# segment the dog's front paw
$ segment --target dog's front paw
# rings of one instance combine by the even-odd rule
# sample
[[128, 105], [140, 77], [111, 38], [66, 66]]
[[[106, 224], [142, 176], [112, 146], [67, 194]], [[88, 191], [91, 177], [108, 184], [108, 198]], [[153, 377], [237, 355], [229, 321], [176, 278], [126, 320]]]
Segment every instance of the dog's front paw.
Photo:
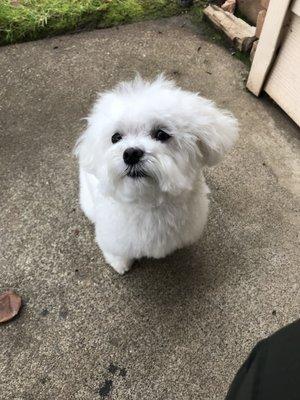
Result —
[[118, 256], [113, 255], [109, 253], [104, 253], [104, 256], [107, 263], [111, 265], [114, 270], [121, 275], [125, 274], [125, 272], [129, 271], [130, 268], [133, 262], [133, 260], [132, 259], [128, 259]]

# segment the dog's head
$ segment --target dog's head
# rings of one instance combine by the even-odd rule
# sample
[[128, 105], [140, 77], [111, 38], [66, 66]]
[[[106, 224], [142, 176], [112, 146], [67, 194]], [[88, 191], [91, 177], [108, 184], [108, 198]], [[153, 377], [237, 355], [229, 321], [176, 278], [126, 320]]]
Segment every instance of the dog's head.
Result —
[[157, 198], [165, 192], [176, 196], [183, 192], [191, 190], [202, 166], [216, 164], [233, 145], [237, 137], [237, 121], [227, 112], [217, 109], [213, 102], [207, 100], [194, 93], [180, 89], [171, 81], [166, 80], [163, 76], [159, 76], [154, 82], [147, 82], [138, 77], [132, 81], [119, 84], [116, 88], [100, 96], [88, 118], [88, 128], [78, 140], [75, 151], [79, 158], [80, 166], [97, 177], [102, 191], [109, 195], [128, 201], [140, 198]]

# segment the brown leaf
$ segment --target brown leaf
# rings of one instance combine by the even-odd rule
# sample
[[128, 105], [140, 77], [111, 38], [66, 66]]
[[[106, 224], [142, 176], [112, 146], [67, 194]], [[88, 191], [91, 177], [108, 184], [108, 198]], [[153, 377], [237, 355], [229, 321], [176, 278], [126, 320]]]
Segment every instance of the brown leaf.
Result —
[[20, 5], [20, 4], [19, 0], [11, 0], [11, 5], [15, 7], [21, 6]]
[[12, 291], [10, 290], [0, 294], [0, 323], [11, 320], [13, 318], [17, 315], [20, 309], [21, 305], [21, 297]]

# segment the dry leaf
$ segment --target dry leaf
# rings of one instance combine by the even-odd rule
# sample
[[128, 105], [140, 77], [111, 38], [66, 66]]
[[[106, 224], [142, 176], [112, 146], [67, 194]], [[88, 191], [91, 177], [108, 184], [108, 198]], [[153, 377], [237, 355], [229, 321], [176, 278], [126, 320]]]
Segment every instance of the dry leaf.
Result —
[[12, 291], [10, 290], [0, 294], [0, 323], [3, 322], [8, 321], [15, 317], [18, 313], [20, 309], [21, 305], [21, 297]]
[[11, 5], [15, 7], [16, 7], [20, 6], [19, 0], [11, 0]]

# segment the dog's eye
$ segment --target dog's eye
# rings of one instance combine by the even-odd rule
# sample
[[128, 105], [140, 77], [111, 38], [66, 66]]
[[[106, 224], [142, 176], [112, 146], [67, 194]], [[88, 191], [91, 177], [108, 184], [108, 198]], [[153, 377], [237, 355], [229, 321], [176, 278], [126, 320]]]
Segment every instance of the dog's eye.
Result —
[[121, 140], [122, 138], [121, 134], [117, 132], [117, 133], [114, 134], [111, 139], [112, 143], [114, 144]]
[[167, 133], [161, 129], [158, 129], [154, 132], [153, 137], [154, 139], [159, 141], [164, 142], [168, 140], [171, 136]]

